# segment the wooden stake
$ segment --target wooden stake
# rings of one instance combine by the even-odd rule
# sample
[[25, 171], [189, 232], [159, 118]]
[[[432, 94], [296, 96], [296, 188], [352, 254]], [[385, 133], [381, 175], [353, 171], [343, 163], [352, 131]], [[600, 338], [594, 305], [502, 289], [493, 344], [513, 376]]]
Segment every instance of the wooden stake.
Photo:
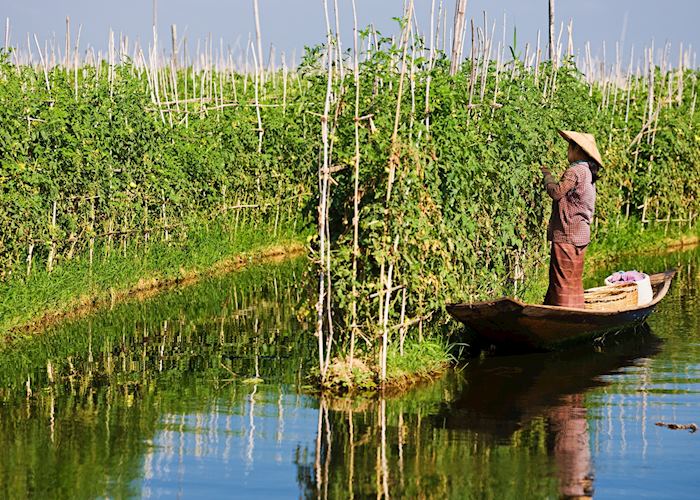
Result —
[[52, 205], [51, 228], [51, 239], [50, 248], [47, 265], [48, 272], [51, 273], [53, 269], [53, 262], [55, 257], [56, 247], [55, 235], [56, 229], [56, 216], [57, 204], [55, 200]]
[[33, 240], [30, 240], [26, 262], [27, 262], [27, 269], [26, 273], [27, 279], [30, 275], [32, 263], [32, 259], [34, 247], [34, 243]]
[[93, 264], [94, 246], [95, 238], [94, 239], [95, 223], [95, 203], [94, 198], [91, 200], [90, 227], [89, 252], [89, 265], [91, 271]]

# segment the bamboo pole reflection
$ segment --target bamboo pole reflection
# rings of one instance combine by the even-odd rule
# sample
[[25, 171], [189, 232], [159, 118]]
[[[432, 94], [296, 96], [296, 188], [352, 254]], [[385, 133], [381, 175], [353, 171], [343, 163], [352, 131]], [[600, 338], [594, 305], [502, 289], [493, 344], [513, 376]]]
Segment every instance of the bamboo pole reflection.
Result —
[[324, 466], [324, 475], [323, 473], [324, 481], [324, 493], [323, 498], [328, 500], [329, 471], [330, 472], [331, 455], [332, 441], [331, 426], [329, 421], [328, 410], [327, 406], [325, 404], [323, 407], [323, 417], [325, 424], [326, 436], [326, 448]]
[[348, 410], [349, 456], [349, 465], [348, 486], [349, 498], [354, 500], [354, 480], [355, 458], [354, 426], [354, 417], [352, 409]]
[[254, 414], [255, 410], [255, 402], [256, 404], [255, 396], [257, 392], [257, 384], [254, 384], [251, 392], [249, 396], [248, 431], [246, 450], [246, 464], [248, 468], [252, 467], [254, 460], [255, 434], [255, 418]]
[[276, 435], [275, 437], [278, 447], [282, 444], [284, 433], [285, 423], [284, 416], [283, 393], [281, 387], [278, 388], [277, 409], [277, 414], [278, 412]]
[[323, 480], [321, 469], [321, 439], [323, 427], [323, 409], [325, 405], [325, 400], [321, 399], [320, 405], [318, 413], [315, 455], [314, 466], [316, 485], [317, 498], [321, 498], [321, 495]]
[[53, 391], [53, 387], [50, 394], [50, 439], [52, 443], [55, 443], [55, 397]]
[[404, 424], [403, 409], [399, 412], [398, 421], [398, 440], [399, 462], [399, 470], [400, 482], [402, 489], [405, 485], [404, 478], [404, 438]]
[[[382, 494], [385, 499], [389, 499], [389, 471], [387, 463], [386, 436], [386, 400], [381, 397], [379, 406], [380, 414], [381, 438], [380, 446], [381, 452], [381, 469], [380, 467], [381, 478]], [[377, 497], [380, 498], [379, 491]]]

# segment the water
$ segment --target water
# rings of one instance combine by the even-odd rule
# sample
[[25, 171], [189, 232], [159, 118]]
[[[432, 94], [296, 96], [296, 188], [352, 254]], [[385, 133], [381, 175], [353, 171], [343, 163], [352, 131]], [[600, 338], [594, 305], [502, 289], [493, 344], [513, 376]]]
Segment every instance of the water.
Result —
[[[303, 260], [259, 267], [164, 294], [146, 302], [125, 304], [19, 343], [0, 354], [0, 494], [5, 498], [183, 497], [286, 498], [307, 497], [552, 498], [590, 494], [596, 497], [697, 498], [700, 434], [656, 426], [656, 422], [700, 424], [700, 316], [698, 305], [700, 251], [616, 262], [611, 269], [635, 267], [654, 271], [677, 266], [680, 270], [671, 291], [649, 322], [650, 332], [564, 353], [477, 359], [400, 397], [355, 400], [320, 399], [303, 392], [304, 378], [315, 361], [314, 341], [296, 312], [306, 292], [302, 286]], [[589, 284], [607, 274], [603, 269]]]

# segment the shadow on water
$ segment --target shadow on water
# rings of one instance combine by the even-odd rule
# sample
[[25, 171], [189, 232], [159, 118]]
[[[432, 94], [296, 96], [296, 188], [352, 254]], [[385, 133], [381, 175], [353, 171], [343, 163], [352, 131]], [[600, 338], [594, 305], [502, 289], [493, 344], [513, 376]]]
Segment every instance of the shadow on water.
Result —
[[495, 356], [476, 359], [465, 367], [462, 374], [469, 383], [457, 400], [446, 406], [444, 420], [446, 427], [467, 428], [498, 438], [505, 438], [521, 427], [522, 423], [542, 414], [549, 408], [558, 404], [563, 396], [579, 394], [589, 389], [604, 385], [600, 376], [634, 364], [636, 359], [651, 357], [660, 351], [661, 339], [652, 333], [648, 325], [643, 327], [623, 333], [604, 345], [597, 346], [585, 345], [566, 351], [503, 356]]
[[602, 346], [587, 346], [563, 352], [494, 357], [480, 359], [465, 368], [463, 375], [469, 382], [457, 399], [444, 407], [435, 417], [437, 424], [447, 428], [468, 430], [477, 433], [486, 440], [505, 443], [517, 432], [536, 419], [545, 419], [548, 429], [547, 448], [555, 463], [562, 496], [591, 495], [593, 479], [584, 393], [589, 389], [606, 385], [601, 376], [615, 373], [623, 368], [635, 365], [637, 360], [652, 357], [660, 351], [661, 339], [652, 333], [648, 326], [644, 324], [644, 328], [628, 332]]

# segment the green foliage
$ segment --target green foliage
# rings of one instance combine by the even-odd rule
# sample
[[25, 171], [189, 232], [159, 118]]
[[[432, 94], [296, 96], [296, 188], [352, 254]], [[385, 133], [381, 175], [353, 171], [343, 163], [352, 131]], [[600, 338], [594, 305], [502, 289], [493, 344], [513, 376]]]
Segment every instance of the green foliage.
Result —
[[[254, 89], [235, 75], [181, 69], [176, 76], [178, 86], [162, 84], [159, 101], [155, 96], [146, 71], [126, 63], [115, 67], [113, 73], [106, 64], [69, 69], [57, 66], [49, 71], [47, 87], [42, 69], [12, 65], [4, 54], [0, 61], [0, 280], [21, 279], [38, 267], [54, 268], [73, 260], [87, 259], [94, 244], [109, 251], [121, 246], [145, 245], [161, 239], [171, 245], [183, 245], [192, 231], [214, 219], [224, 220], [231, 233], [241, 227], [298, 219], [300, 228], [305, 220], [300, 216], [310, 190], [315, 145], [305, 140], [304, 119], [290, 120], [287, 107], [262, 108], [264, 134], [260, 148], [255, 107], [249, 105]], [[300, 89], [289, 96], [288, 107], [297, 111], [304, 107]], [[170, 79], [168, 68], [159, 71], [159, 78]], [[174, 102], [162, 102], [169, 95]], [[218, 83], [215, 95], [212, 82]]]
[[[551, 202], [544, 192], [539, 166], [546, 165], [559, 175], [566, 167], [566, 142], [559, 137], [557, 129], [583, 130], [595, 135], [605, 163], [603, 177], [597, 184], [598, 198], [592, 236], [611, 243], [628, 227], [665, 224], [656, 220], [672, 219], [672, 233], [691, 226], [700, 209], [700, 116], [694, 106], [696, 71], [672, 72], [656, 75], [654, 94], [655, 121], [649, 124], [648, 87], [643, 77], [632, 77], [628, 89], [609, 83], [589, 83], [570, 61], [555, 70], [548, 61], [535, 70], [515, 60], [499, 68], [493, 62], [485, 69], [481, 64], [472, 71], [468, 61], [454, 77], [449, 74], [449, 61], [442, 55], [432, 64], [419, 57], [412, 59], [401, 99], [398, 137], [392, 140], [400, 77], [400, 52], [394, 47], [375, 51], [360, 65], [360, 117], [372, 116], [360, 122], [359, 235], [358, 275], [352, 279], [354, 169], [346, 168], [333, 175], [335, 181], [330, 202], [333, 298], [341, 351], [348, 345], [352, 305], [356, 300], [362, 350], [374, 351], [384, 330], [382, 314], [386, 297], [388, 269], [392, 266], [392, 286], [406, 287], [406, 319], [433, 317], [447, 302], [479, 300], [506, 293], [541, 300], [536, 286], [525, 286], [543, 275], [548, 252], [545, 235]], [[356, 90], [352, 74], [337, 89], [337, 111], [332, 130], [334, 164], [353, 165], [355, 111], [351, 103]], [[402, 292], [392, 291], [389, 307], [390, 344], [396, 342], [402, 307]], [[309, 92], [321, 94], [323, 82], [315, 80]]]
[[[408, 51], [408, 69], [399, 99], [402, 50], [390, 39], [376, 35], [371, 52], [361, 56], [358, 89], [349, 70], [342, 81], [334, 67], [332, 115], [329, 119], [332, 178], [328, 214], [330, 220], [332, 301], [336, 331], [333, 347], [341, 352], [348, 346], [352, 305], [356, 303], [361, 353], [372, 358], [383, 323], [387, 268], [392, 267], [392, 284], [406, 291], [405, 316], [413, 325], [441, 310], [446, 302], [478, 299], [504, 293], [534, 297], [537, 288], [527, 285], [542, 274], [548, 253], [544, 235], [551, 205], [542, 190], [539, 166], [545, 164], [559, 174], [566, 167], [564, 143], [556, 129], [586, 130], [595, 134], [605, 162], [604, 176], [599, 182], [594, 238], [613, 243], [631, 220], [668, 220], [672, 233], [681, 224], [691, 226], [700, 209], [700, 118], [695, 106], [697, 71], [656, 73], [652, 92], [645, 77], [632, 77], [628, 84], [590, 83], [569, 61], [555, 70], [548, 61], [533, 69], [516, 59], [501, 66], [477, 59], [473, 68], [468, 60], [455, 76], [449, 74], [450, 61], [442, 53], [427, 59], [420, 41]], [[263, 106], [258, 108], [251, 76], [228, 72], [159, 68], [159, 95], [146, 69], [129, 64], [50, 69], [48, 89], [41, 69], [11, 65], [6, 58], [0, 60], [0, 279], [25, 284], [38, 267], [52, 268], [114, 258], [119, 253], [124, 259], [158, 241], [175, 248], [191, 245], [198, 228], [214, 220], [229, 235], [244, 227], [263, 230], [285, 224], [298, 231], [314, 213], [321, 148], [321, 118], [327, 86], [322, 47], [309, 49], [299, 68], [287, 74], [269, 73], [259, 91]], [[355, 123], [360, 137], [359, 198], [359, 254], [353, 255]], [[390, 345], [396, 342], [404, 292], [392, 292], [389, 303]], [[398, 101], [400, 105], [397, 135], [393, 134]], [[354, 98], [359, 90], [359, 111], [355, 117]], [[173, 259], [162, 265], [176, 268], [180, 263]]]

